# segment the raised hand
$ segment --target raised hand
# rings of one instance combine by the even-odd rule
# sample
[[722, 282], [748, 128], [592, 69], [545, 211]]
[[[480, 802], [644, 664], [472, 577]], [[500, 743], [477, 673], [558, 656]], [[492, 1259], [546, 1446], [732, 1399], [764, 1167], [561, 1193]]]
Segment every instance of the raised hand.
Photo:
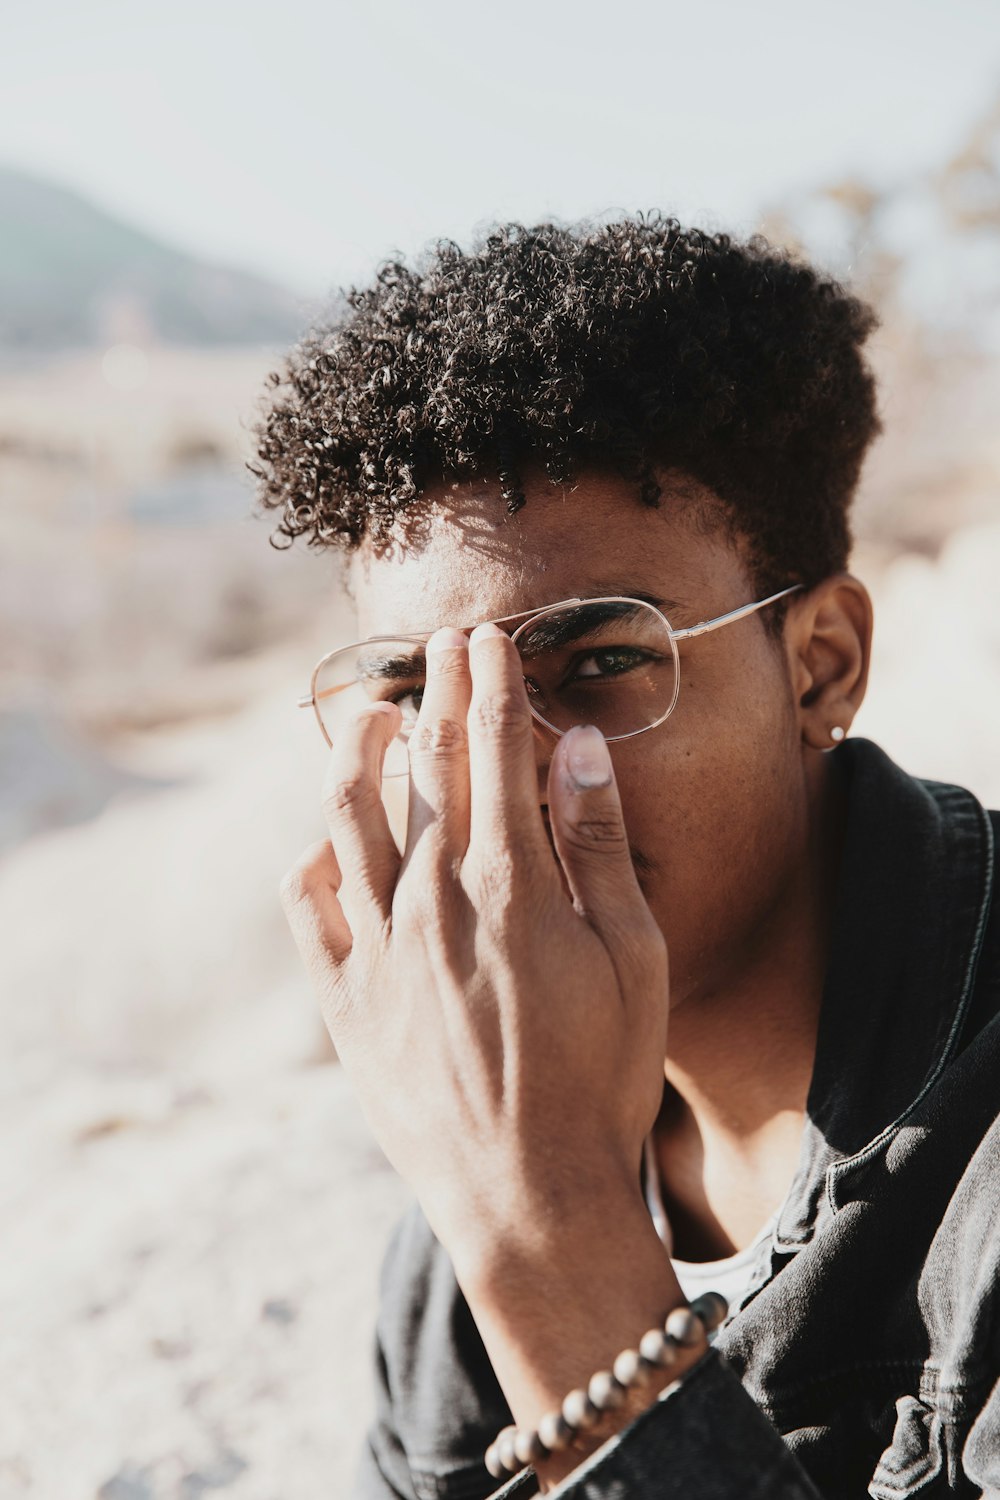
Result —
[[[541, 815], [533, 725], [517, 650], [500, 628], [482, 625], [468, 638], [456, 630], [439, 630], [428, 644], [426, 689], [410, 744], [409, 822], [402, 856], [391, 834], [381, 799], [381, 762], [401, 719], [395, 704], [376, 704], [359, 715], [332, 751], [323, 799], [331, 838], [310, 848], [283, 881], [283, 902], [335, 1045], [380, 1147], [412, 1188], [454, 1265], [512, 1409], [522, 1422], [532, 1421], [678, 1303], [681, 1293], [640, 1195], [641, 1146], [661, 1106], [669, 1005], [666, 944], [636, 881], [607, 747], [598, 730], [581, 726], [562, 737], [551, 756], [547, 796], [555, 853]], [[552, 1479], [579, 1460], [578, 1454], [549, 1459]]]

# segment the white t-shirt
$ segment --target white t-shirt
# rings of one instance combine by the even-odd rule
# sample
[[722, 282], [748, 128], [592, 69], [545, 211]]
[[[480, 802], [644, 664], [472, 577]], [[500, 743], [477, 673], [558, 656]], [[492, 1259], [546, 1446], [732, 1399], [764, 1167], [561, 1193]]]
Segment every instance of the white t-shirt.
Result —
[[[728, 1257], [712, 1261], [687, 1262], [671, 1256], [671, 1261], [684, 1295], [690, 1300], [708, 1291], [718, 1291], [733, 1307], [747, 1289], [761, 1242], [769, 1238], [778, 1220], [781, 1210], [780, 1205], [763, 1226], [750, 1245]], [[659, 1236], [670, 1254], [672, 1247], [672, 1234], [663, 1204], [651, 1134], [644, 1143], [645, 1191], [647, 1205]]]

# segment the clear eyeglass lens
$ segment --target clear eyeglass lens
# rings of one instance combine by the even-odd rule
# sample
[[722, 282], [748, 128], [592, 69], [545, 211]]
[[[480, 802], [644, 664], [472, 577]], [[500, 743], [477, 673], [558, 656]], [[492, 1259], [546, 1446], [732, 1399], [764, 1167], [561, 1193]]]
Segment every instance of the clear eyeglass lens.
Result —
[[584, 722], [596, 725], [606, 737], [626, 736], [654, 725], [670, 711], [676, 698], [676, 672], [674, 651], [668, 628], [655, 610], [639, 601], [586, 602], [551, 613], [530, 624], [517, 638], [530, 701], [538, 714], [554, 728], [564, 731]]
[[335, 744], [338, 736], [354, 716], [375, 701], [395, 701], [404, 716], [401, 731], [387, 749], [383, 776], [404, 776], [408, 770], [407, 741], [416, 721], [425, 682], [425, 652], [422, 644], [403, 640], [388, 640], [368, 643], [338, 652], [319, 669], [314, 688], [317, 709], [329, 740]]
[[[528, 625], [517, 637], [529, 699], [536, 712], [551, 726], [563, 732], [582, 722], [597, 725], [607, 737], [627, 736], [656, 724], [673, 708], [677, 690], [675, 657], [668, 629], [656, 611], [641, 602], [586, 602], [555, 611]], [[331, 743], [358, 712], [374, 701], [396, 701], [404, 716], [401, 730], [387, 751], [383, 775], [389, 777], [408, 774], [407, 742], [419, 712], [425, 678], [424, 645], [402, 639], [366, 643], [335, 654], [319, 671], [315, 685], [316, 706]]]

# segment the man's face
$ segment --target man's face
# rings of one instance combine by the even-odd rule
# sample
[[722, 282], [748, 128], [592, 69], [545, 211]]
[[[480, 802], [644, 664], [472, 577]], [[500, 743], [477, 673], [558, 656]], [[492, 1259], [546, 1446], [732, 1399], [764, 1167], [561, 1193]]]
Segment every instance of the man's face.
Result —
[[[721, 989], [759, 951], [801, 873], [807, 838], [805, 782], [801, 746], [785, 651], [756, 614], [679, 646], [681, 667], [679, 702], [663, 725], [610, 746], [628, 834], [642, 889], [669, 943], [673, 1008]], [[739, 547], [721, 524], [705, 525], [706, 508], [667, 488], [658, 511], [641, 506], [626, 480], [588, 472], [571, 489], [554, 486], [542, 475], [525, 480], [526, 505], [511, 518], [494, 484], [435, 490], [419, 506], [419, 521], [399, 547], [379, 555], [367, 546], [351, 561], [360, 635], [415, 632], [500, 618], [571, 597], [617, 594], [654, 596], [671, 602], [663, 610], [674, 628], [688, 627], [757, 598]], [[545, 811], [547, 770], [556, 739], [539, 725], [536, 732], [540, 817]]]

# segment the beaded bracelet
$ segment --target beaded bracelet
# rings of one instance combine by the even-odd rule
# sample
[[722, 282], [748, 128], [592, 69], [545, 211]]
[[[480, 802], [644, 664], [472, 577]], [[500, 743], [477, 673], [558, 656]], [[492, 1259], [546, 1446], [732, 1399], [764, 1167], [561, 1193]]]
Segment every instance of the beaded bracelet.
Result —
[[708, 1292], [695, 1299], [689, 1306], [678, 1306], [667, 1315], [663, 1327], [650, 1329], [640, 1340], [638, 1349], [626, 1349], [615, 1359], [612, 1370], [598, 1371], [585, 1388], [574, 1389], [565, 1397], [560, 1410], [544, 1414], [536, 1430], [505, 1426], [485, 1453], [485, 1464], [492, 1477], [500, 1479], [568, 1447], [578, 1434], [594, 1427], [603, 1413], [619, 1408], [625, 1402], [627, 1389], [645, 1384], [656, 1371], [668, 1369], [677, 1361], [679, 1351], [693, 1349], [703, 1342], [707, 1348], [708, 1334], [719, 1326], [728, 1313], [728, 1302], [717, 1292]]

